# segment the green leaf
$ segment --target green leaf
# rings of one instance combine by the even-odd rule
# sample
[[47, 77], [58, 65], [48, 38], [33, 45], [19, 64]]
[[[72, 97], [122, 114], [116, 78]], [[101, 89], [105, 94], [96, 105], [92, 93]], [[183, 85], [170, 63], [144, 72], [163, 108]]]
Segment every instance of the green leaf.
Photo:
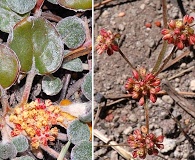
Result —
[[17, 157], [11, 160], [34, 160], [32, 157], [28, 156], [20, 156], [22, 157]]
[[59, 93], [63, 86], [61, 79], [57, 78], [52, 75], [48, 75], [50, 76], [44, 76], [42, 82], [42, 86], [43, 92], [50, 96], [55, 95]]
[[63, 58], [63, 44], [60, 37], [58, 33], [52, 24], [48, 21], [43, 18], [28, 17], [18, 24], [14, 29], [13, 34], [10, 34], [9, 40], [10, 39], [11, 40], [9, 44], [10, 48], [14, 50], [18, 57], [20, 61], [21, 65], [21, 71], [24, 72], [28, 72], [32, 69], [36, 69], [37, 73], [42, 74], [46, 74], [54, 72], [61, 66]]
[[92, 72], [90, 71], [85, 77], [84, 81], [81, 87], [81, 89], [83, 93], [87, 99], [92, 100]]
[[92, 0], [58, 0], [58, 2], [62, 7], [66, 8], [70, 8], [74, 10], [78, 10], [80, 11], [90, 9], [92, 8]]
[[86, 106], [85, 113], [79, 116], [79, 120], [83, 122], [91, 122], [92, 120], [92, 104], [91, 103], [87, 103]]
[[6, 0], [8, 5], [13, 11], [18, 13], [20, 14], [24, 14], [31, 11], [35, 6], [36, 4], [36, 0]]
[[91, 160], [92, 158], [92, 143], [88, 141], [82, 141], [80, 142], [76, 145], [74, 146], [71, 152], [71, 160]]
[[67, 17], [58, 22], [58, 24], [56, 26], [57, 29], [63, 39], [64, 42], [67, 47], [73, 49], [77, 48], [83, 44], [85, 40], [86, 37], [85, 30], [83, 23], [83, 21], [79, 18], [75, 16], [69, 16], [71, 17]]
[[11, 31], [17, 22], [18, 22], [26, 16], [29, 14], [21, 15], [20, 15], [14, 12], [9, 8], [7, 3], [6, 0], [1, 0], [0, 3], [0, 30], [7, 33], [11, 32]]
[[17, 152], [23, 152], [27, 150], [29, 146], [27, 138], [23, 135], [19, 135], [17, 136], [12, 138], [12, 141], [15, 146], [17, 150]]
[[58, 4], [57, 0], [46, 0], [53, 4]]
[[83, 123], [82, 122], [78, 120], [73, 120], [75, 121], [71, 122], [67, 129], [67, 133], [69, 140], [72, 140], [70, 141], [74, 144], [76, 144], [83, 140], [89, 140], [90, 138], [90, 133], [88, 125]]
[[72, 61], [67, 62], [63, 62], [62, 67], [64, 69], [76, 72], [82, 72], [83, 71], [82, 62], [79, 58], [75, 58], [77, 59], [73, 59]]
[[0, 146], [0, 158], [5, 159], [12, 158], [16, 157], [17, 153], [17, 151], [13, 143], [12, 142], [2, 143], [1, 141]]
[[58, 160], [64, 160], [65, 155], [67, 151], [70, 146], [71, 143], [70, 140], [66, 143], [66, 145], [62, 147], [61, 151], [57, 159]]
[[9, 88], [16, 80], [18, 76], [20, 68], [20, 65], [17, 57], [13, 50], [4, 45], [0, 44], [0, 78], [0, 86], [2, 86], [5, 90], [5, 88]]

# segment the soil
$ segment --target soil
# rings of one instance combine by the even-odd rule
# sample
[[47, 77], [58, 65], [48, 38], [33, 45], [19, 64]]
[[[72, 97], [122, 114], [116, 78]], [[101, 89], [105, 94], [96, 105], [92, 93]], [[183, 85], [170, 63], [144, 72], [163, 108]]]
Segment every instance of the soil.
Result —
[[[150, 72], [154, 65], [158, 55], [162, 47], [162, 36], [160, 33], [162, 27], [157, 27], [153, 22], [160, 21], [163, 27], [162, 15], [162, 7], [160, 1], [144, 0], [122, 0], [118, 1], [113, 1], [103, 6], [97, 7], [94, 12], [95, 26], [95, 38], [96, 38], [100, 29], [103, 28], [122, 34], [120, 42], [121, 49], [134, 66], [141, 66], [146, 67]], [[160, 157], [152, 156], [147, 156], [146, 160], [160, 160], [164, 159], [173, 160], [194, 160], [195, 158], [193, 147], [195, 139], [195, 122], [194, 118], [180, 107], [176, 101], [169, 95], [158, 96], [157, 102], [154, 104], [149, 104], [150, 130], [158, 135], [163, 134], [166, 140], [165, 149], [159, 153]], [[108, 107], [101, 112], [97, 123], [96, 128], [104, 134], [104, 135], [120, 144], [126, 144], [128, 136], [136, 129], [145, 124], [144, 109], [134, 100], [130, 99], [126, 99], [121, 102]], [[101, 94], [106, 97], [116, 97], [124, 93], [124, 84], [129, 76], [131, 78], [131, 70], [126, 62], [118, 53], [114, 53], [112, 56], [108, 56], [106, 53], [101, 55], [94, 53], [94, 73], [94, 94], [97, 95]], [[168, 11], [168, 20], [182, 18], [184, 13], [189, 14], [195, 17], [194, 11], [195, 7], [195, 1], [191, 0], [182, 1], [169, 0], [167, 5]], [[195, 65], [194, 55], [194, 49], [191, 48], [189, 55], [169, 67], [158, 76], [161, 78], [169, 78]], [[101, 147], [104, 143], [96, 137], [94, 137], [94, 160], [121, 160], [125, 159], [110, 147]], [[169, 81], [172, 87], [177, 91], [194, 92], [190, 85], [195, 78], [195, 70], [193, 69]], [[186, 97], [186, 100], [194, 107], [195, 101], [194, 96]], [[185, 132], [191, 139], [192, 144], [184, 135], [179, 128], [179, 124], [181, 125]], [[186, 51], [190, 51], [188, 47], [181, 51], [179, 49], [175, 55], [177, 57]], [[170, 113], [177, 119], [179, 123], [177, 123], [171, 118]], [[166, 54], [169, 54], [171, 49], [173, 46], [169, 45]], [[132, 151], [129, 146], [122, 146], [128, 151]], [[148, 28], [144, 25], [147, 23], [151, 23], [152, 27]], [[99, 104], [95, 102], [95, 114]], [[113, 101], [108, 100], [108, 103]]]

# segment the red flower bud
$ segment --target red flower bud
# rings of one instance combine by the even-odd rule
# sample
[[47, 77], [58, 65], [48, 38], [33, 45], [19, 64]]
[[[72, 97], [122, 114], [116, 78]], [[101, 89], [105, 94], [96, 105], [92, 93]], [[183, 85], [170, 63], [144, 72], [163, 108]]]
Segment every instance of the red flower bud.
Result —
[[163, 29], [161, 32], [161, 34], [165, 35], [170, 33], [170, 30], [168, 29]]
[[139, 101], [139, 105], [142, 106], [144, 105], [145, 101], [144, 97], [141, 97]]
[[137, 70], [133, 70], [132, 73], [133, 73], [133, 77], [137, 80], [139, 79], [139, 72], [138, 74]]
[[155, 103], [157, 98], [155, 94], [150, 94], [150, 100], [154, 103]]
[[195, 35], [193, 35], [189, 37], [189, 43], [190, 45], [194, 45], [195, 43]]
[[177, 44], [178, 49], [182, 50], [184, 47], [184, 45], [182, 41], [179, 41]]
[[170, 27], [168, 28], [175, 29], [176, 25], [176, 21], [175, 20], [171, 20], [168, 25]]

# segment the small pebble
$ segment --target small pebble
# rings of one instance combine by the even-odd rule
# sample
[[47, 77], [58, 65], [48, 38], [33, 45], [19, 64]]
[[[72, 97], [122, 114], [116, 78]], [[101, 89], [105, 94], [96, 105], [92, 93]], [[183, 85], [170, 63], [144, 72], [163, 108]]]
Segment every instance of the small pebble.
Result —
[[118, 160], [118, 153], [115, 151], [111, 151], [110, 155], [110, 159], [113, 160]]
[[130, 113], [129, 120], [133, 122], [137, 122], [137, 120], [138, 120], [136, 115], [132, 113], [131, 115]]
[[186, 69], [187, 66], [186, 63], [182, 63], [180, 66], [181, 69]]
[[141, 4], [140, 9], [144, 10], [145, 8], [145, 4]]
[[193, 80], [191, 80], [190, 85], [189, 87], [191, 91], [195, 91], [195, 79]]
[[122, 17], [125, 16], [125, 12], [120, 12], [118, 15], [118, 17]]
[[133, 130], [134, 129], [130, 126], [126, 128], [123, 132], [124, 135], [129, 135]]
[[172, 105], [174, 102], [172, 98], [168, 95], [164, 95], [163, 94], [162, 99], [165, 103], [170, 104]]
[[162, 153], [166, 153], [173, 150], [176, 146], [176, 140], [167, 138], [165, 137], [163, 141], [164, 147], [165, 148], [159, 151]]

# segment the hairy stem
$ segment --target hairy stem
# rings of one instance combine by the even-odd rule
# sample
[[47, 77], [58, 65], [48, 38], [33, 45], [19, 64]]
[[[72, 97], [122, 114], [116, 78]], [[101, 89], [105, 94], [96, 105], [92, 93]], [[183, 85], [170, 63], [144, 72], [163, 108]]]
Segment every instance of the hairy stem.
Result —
[[20, 106], [25, 105], [23, 104], [27, 103], [31, 89], [34, 78], [36, 74], [34, 71], [33, 69], [32, 72], [31, 70], [27, 76], [25, 86], [22, 97], [20, 104]]
[[144, 105], [145, 114], [146, 122], [147, 134], [149, 133], [149, 115], [148, 104], [148, 100], [146, 100], [146, 103]]
[[135, 69], [131, 63], [120, 49], [118, 50], [120, 51], [118, 51], [121, 55], [126, 61], [128, 63], [132, 70], [136, 70]]
[[[163, 44], [162, 48], [159, 54], [156, 62], [153, 68], [152, 73], [153, 73], [157, 72], [158, 68], [159, 68], [162, 61], [164, 57], [167, 47], [167, 42], [164, 41]], [[167, 28], [168, 27], [167, 22], [167, 5], [166, 0], [162, 0], [163, 14], [163, 22], [164, 28]]]
[[6, 92], [2, 87], [1, 90], [1, 101], [3, 113], [3, 115], [4, 117], [11, 108], [8, 101], [8, 97]]

